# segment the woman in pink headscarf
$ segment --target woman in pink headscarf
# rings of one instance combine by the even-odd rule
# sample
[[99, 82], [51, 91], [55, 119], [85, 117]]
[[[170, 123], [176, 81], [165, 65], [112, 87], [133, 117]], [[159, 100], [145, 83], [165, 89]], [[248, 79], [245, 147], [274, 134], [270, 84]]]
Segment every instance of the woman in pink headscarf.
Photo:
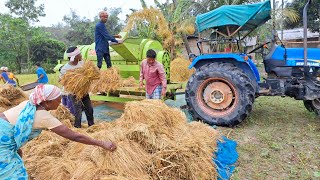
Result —
[[55, 110], [59, 105], [61, 101], [61, 93], [60, 89], [52, 85], [44, 85], [42, 84], [37, 86], [32, 94], [30, 94], [29, 100], [21, 103], [17, 106], [10, 109], [0, 114], [0, 179], [28, 179], [28, 175], [24, 166], [24, 164], [21, 158], [22, 153], [20, 149], [28, 140], [34, 129], [49, 129], [55, 133], [70, 140], [90, 145], [95, 145], [111, 151], [115, 150], [116, 146], [110, 141], [102, 141], [93, 139], [89, 137], [73, 131], [59, 121], [48, 112], [50, 110]]

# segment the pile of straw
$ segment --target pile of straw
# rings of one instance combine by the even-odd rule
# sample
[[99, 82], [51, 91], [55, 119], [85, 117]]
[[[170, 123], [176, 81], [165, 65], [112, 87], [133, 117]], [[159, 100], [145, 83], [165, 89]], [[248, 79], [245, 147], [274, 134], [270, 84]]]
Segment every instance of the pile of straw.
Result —
[[56, 110], [54, 110], [50, 111], [51, 114], [58, 119], [64, 124], [70, 128], [70, 127], [74, 127], [71, 125], [74, 124], [75, 118], [71, 113], [64, 105], [60, 104]]
[[171, 60], [170, 67], [170, 80], [173, 82], [183, 82], [188, 81], [189, 77], [195, 72], [194, 69], [189, 69], [190, 61], [187, 60], [182, 57], [177, 57], [177, 58], [172, 61]]
[[117, 143], [117, 150], [113, 152], [106, 151], [99, 147], [86, 145], [70, 141], [60, 137], [56, 134], [45, 131], [41, 135], [30, 142], [23, 148], [25, 164], [31, 179], [217, 179], [217, 173], [212, 159], [212, 155], [216, 148], [216, 142], [219, 135], [214, 129], [200, 122], [188, 123], [185, 116], [179, 109], [171, 108], [160, 101], [144, 100], [139, 102], [130, 102], [126, 104], [124, 114], [118, 119], [112, 122], [104, 122], [90, 127], [86, 129], [75, 129], [79, 132], [100, 140], [111, 140]]
[[120, 82], [121, 78], [120, 73], [118, 68], [113, 67], [111, 68], [106, 69], [108, 70], [104, 70], [100, 71], [99, 79], [95, 81], [94, 82], [91, 86], [90, 90], [92, 93], [103, 92], [109, 92], [114, 91], [118, 88], [120, 87]]
[[130, 76], [130, 77], [126, 79], [122, 79], [121, 81], [121, 85], [119, 86], [124, 87], [134, 87], [139, 85], [137, 84], [135, 78], [132, 76]]
[[16, 88], [11, 85], [0, 85], [0, 103], [1, 111], [3, 111], [10, 108], [11, 107], [19, 104], [23, 101], [27, 100], [27, 98], [26, 94], [21, 91], [20, 89]]
[[72, 94], [76, 95], [77, 99], [81, 99], [82, 98], [89, 93], [89, 90], [91, 85], [94, 80], [99, 79], [100, 72], [96, 65], [92, 64], [94, 63], [90, 61], [85, 61], [84, 65], [82, 67], [75, 69], [72, 71], [69, 70], [61, 79], [61, 83], [64, 87], [66, 91]]
[[134, 77], [132, 77], [132, 76], [127, 79], [125, 79], [121, 78], [119, 69], [114, 67], [110, 68], [106, 69], [108, 70], [102, 70], [100, 73], [99, 79], [93, 82], [90, 88], [90, 92], [94, 93], [103, 92], [113, 92], [117, 90], [118, 88], [123, 87], [132, 87], [136, 86], [136, 83]]

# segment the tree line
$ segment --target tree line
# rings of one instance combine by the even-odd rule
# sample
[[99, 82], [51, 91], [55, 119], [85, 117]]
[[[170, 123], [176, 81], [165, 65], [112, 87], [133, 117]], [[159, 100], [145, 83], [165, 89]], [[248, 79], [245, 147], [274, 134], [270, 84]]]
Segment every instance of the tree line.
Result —
[[[36, 0], [22, 0], [18, 1], [14, 0], [7, 0], [5, 6], [9, 9], [10, 14], [0, 14], [0, 66], [7, 66], [12, 71], [19, 73], [27, 73], [34, 72], [34, 62], [40, 62], [48, 72], [52, 71], [53, 67], [57, 64], [57, 60], [62, 60], [65, 49], [69, 46], [84, 44], [90, 44], [94, 42], [94, 27], [98, 20], [97, 15], [94, 20], [87, 19], [76, 14], [75, 11], [71, 10], [69, 15], [65, 15], [63, 19], [64, 24], [60, 23], [51, 27], [38, 27], [32, 26], [33, 23], [39, 21], [39, 17], [45, 16], [43, 3], [36, 7]], [[121, 8], [114, 8], [112, 9], [107, 9], [110, 15], [107, 27], [111, 34], [117, 34], [122, 29], [123, 25], [118, 17], [121, 12]]]

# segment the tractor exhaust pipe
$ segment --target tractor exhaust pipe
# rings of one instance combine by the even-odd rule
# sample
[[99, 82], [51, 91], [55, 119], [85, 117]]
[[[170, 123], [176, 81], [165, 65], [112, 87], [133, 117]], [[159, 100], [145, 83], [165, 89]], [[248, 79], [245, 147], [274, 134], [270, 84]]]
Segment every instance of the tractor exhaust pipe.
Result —
[[303, 12], [303, 20], [304, 36], [304, 69], [305, 75], [309, 70], [307, 62], [307, 12], [308, 6], [311, 2], [311, 0], [308, 0], [308, 1], [304, 7]]

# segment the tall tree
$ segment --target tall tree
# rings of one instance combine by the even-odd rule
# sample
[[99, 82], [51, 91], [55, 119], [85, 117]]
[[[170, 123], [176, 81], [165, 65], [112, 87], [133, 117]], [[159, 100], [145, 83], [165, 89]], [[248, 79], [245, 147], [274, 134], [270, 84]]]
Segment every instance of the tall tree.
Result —
[[32, 61], [35, 62], [39, 62], [51, 64], [55, 64], [57, 63], [57, 59], [61, 59], [63, 58], [63, 54], [66, 48], [64, 43], [61, 41], [51, 38], [49, 38], [49, 34], [44, 32], [43, 32], [41, 28], [36, 28], [33, 30], [34, 34], [30, 42], [31, 56]]
[[[66, 38], [70, 43], [72, 45], [77, 45], [92, 44], [94, 41], [94, 33], [95, 25], [99, 20], [98, 16], [95, 17], [93, 21], [89, 19], [84, 17], [80, 17], [75, 11], [71, 10], [71, 14], [64, 16], [63, 20], [67, 25], [69, 29], [69, 30], [66, 34]], [[111, 9], [104, 8], [104, 10], [107, 10], [109, 14], [108, 23], [107, 21], [106, 26], [110, 34], [118, 34], [122, 28], [124, 26], [123, 25], [118, 17], [118, 16], [121, 12], [121, 8], [109, 8]]]
[[[124, 26], [119, 17], [119, 13], [120, 15], [122, 11], [121, 8], [104, 8], [108, 13], [109, 15], [108, 20], [106, 24], [106, 26], [110, 34], [113, 35], [117, 34], [121, 31]], [[96, 22], [98, 22], [98, 15], [95, 21]]]
[[18, 71], [20, 74], [21, 70], [21, 63], [27, 59], [27, 42], [26, 40], [28, 36], [28, 32], [25, 30], [30, 28], [28, 22], [21, 18], [15, 18], [10, 15], [5, 15], [1, 14], [0, 17], [0, 39], [1, 49], [2, 49], [8, 53], [6, 55], [11, 54], [10, 60], [11, 59], [15, 59], [15, 63]]
[[44, 4], [40, 4], [39, 6], [35, 6], [36, 0], [7, 0], [5, 4], [5, 6], [9, 8], [10, 12], [15, 14], [20, 17], [29, 21], [37, 22], [39, 21], [38, 18], [42, 16], [45, 16], [44, 9]]
[[[320, 16], [320, 0], [315, 0], [317, 1], [312, 1], [312, 4], [308, 6], [308, 28], [313, 32], [320, 32], [320, 20], [319, 22]], [[287, 6], [285, 7], [292, 9], [296, 11], [301, 18], [303, 14], [303, 9], [306, 2], [307, 1], [296, 0], [292, 0], [292, 2], [287, 4]], [[301, 19], [300, 21], [292, 22], [285, 22], [285, 27], [289, 29], [294, 28], [301, 27], [303, 26], [303, 22]]]
[[[39, 21], [38, 18], [41, 17], [45, 16], [44, 10], [44, 6], [45, 5], [41, 4], [38, 6], [35, 5], [36, 1], [37, 0], [7, 0], [5, 4], [6, 7], [9, 8], [10, 12], [16, 15], [27, 22], [28, 24], [32, 22], [37, 22]], [[31, 36], [32, 32], [31, 33], [30, 28], [26, 28], [28, 29], [25, 29], [26, 33], [27, 37], [26, 35], [27, 57], [27, 62], [29, 62], [30, 58], [30, 52], [29, 41], [31, 40]]]
[[84, 17], [83, 18], [76, 14], [76, 12], [72, 10], [69, 16], [64, 16], [63, 21], [68, 25], [70, 29], [66, 34], [66, 39], [70, 41], [72, 44], [73, 45], [79, 45], [90, 44], [94, 42], [94, 36], [93, 38], [94, 32], [94, 22]]
[[160, 3], [158, 0], [154, 0], [154, 2], [157, 8], [160, 9], [163, 14], [169, 25], [169, 29], [170, 29], [174, 37], [175, 41], [175, 46], [180, 46], [178, 45], [184, 44], [188, 54], [190, 54], [191, 50], [187, 40], [187, 35], [193, 34], [195, 30], [194, 25], [194, 12], [192, 8], [195, 3], [194, 1], [190, 0], [176, 0], [171, 2], [168, 0], [164, 3]]

